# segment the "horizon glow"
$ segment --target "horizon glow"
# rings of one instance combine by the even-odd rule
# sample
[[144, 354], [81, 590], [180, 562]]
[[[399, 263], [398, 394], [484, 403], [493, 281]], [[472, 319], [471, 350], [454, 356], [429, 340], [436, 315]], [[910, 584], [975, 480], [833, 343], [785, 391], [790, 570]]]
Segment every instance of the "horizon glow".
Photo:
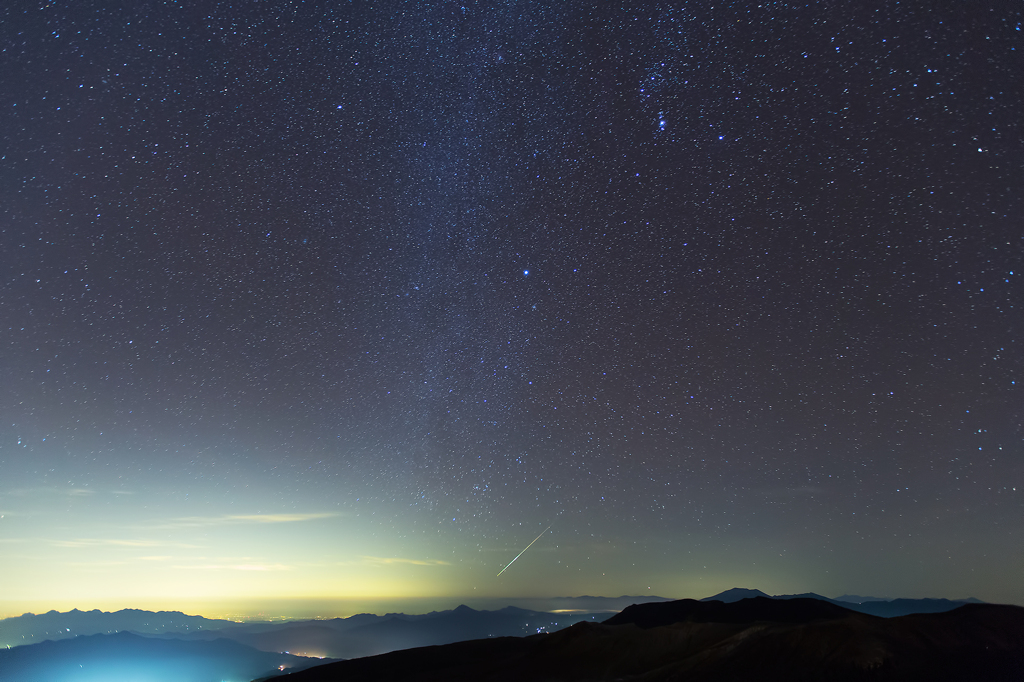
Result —
[[863, 594], [1024, 604], [1024, 433], [1021, 422], [1024, 321], [1020, 111], [1024, 111], [1019, 10], [965, 15], [944, 7], [878, 18], [857, 5], [726, 4], [655, 7], [563, 3], [370, 6], [268, 1], [210, 8], [36, 4], [0, 23], [5, 57], [0, 79], [0, 612], [135, 607], [217, 614], [346, 614], [351, 609], [427, 604], [434, 608], [580, 595], [702, 597], [741, 585], [773, 593]]

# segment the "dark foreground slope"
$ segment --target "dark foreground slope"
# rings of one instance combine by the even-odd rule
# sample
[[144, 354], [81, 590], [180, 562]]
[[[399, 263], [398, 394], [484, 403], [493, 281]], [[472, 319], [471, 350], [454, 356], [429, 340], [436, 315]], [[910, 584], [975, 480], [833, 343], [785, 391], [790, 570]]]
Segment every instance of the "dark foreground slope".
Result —
[[1024, 607], [992, 605], [967, 605], [950, 612], [885, 619], [854, 612], [817, 600], [773, 600], [758, 598], [729, 604], [688, 600], [631, 607], [605, 624], [582, 623], [553, 634], [519, 638], [498, 638], [394, 652], [390, 654], [320, 666], [287, 676], [288, 682], [443, 681], [483, 680], [497, 682], [528, 679], [571, 682], [595, 680], [708, 682], [724, 680], [828, 680], [843, 681], [1024, 680]]

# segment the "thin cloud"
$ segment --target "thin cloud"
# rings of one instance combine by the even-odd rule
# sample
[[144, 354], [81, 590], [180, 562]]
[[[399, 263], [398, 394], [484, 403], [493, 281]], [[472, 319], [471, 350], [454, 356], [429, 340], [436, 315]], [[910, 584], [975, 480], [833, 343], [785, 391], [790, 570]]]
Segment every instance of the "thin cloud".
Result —
[[213, 564], [191, 565], [180, 565], [174, 566], [175, 569], [194, 570], [217, 570], [246, 571], [264, 572], [275, 571], [287, 571], [292, 570], [291, 566], [280, 564], [260, 564], [249, 563], [245, 564]]
[[193, 549], [199, 547], [198, 545], [149, 540], [132, 540], [110, 539], [80, 538], [72, 540], [53, 540], [50, 544], [54, 546], [68, 548], [95, 547], [102, 546], [125, 547], [141, 548], [146, 547], [172, 547]]
[[268, 523], [287, 523], [321, 519], [337, 516], [337, 513], [311, 513], [307, 514], [278, 514], [256, 515], [234, 515], [226, 518], [243, 522]]
[[204, 517], [197, 516], [191, 517], [181, 517], [150, 527], [164, 529], [207, 527], [213, 526], [247, 524], [268, 524], [293, 523], [337, 517], [339, 513], [309, 513], [297, 514], [268, 514], [228, 515]]
[[445, 566], [452, 565], [448, 561], [427, 559], [428, 560], [393, 557], [383, 558], [385, 557], [361, 556], [362, 562], [374, 565], [386, 565], [403, 564], [421, 566]]
[[61, 495], [73, 497], [79, 497], [92, 496], [98, 491], [88, 488], [73, 487], [69, 488], [43, 487], [35, 487], [33, 488], [24, 488], [12, 489], [2, 494], [12, 497], [37, 497], [43, 495]]

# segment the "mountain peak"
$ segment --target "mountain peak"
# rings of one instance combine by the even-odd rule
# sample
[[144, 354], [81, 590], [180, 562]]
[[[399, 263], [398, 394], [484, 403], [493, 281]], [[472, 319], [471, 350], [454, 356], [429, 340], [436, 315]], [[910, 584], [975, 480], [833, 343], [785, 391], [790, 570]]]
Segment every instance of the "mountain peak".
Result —
[[712, 596], [701, 599], [700, 601], [711, 601], [715, 600], [727, 603], [731, 603], [745, 599], [755, 597], [770, 597], [765, 593], [757, 589], [741, 588], [735, 587]]

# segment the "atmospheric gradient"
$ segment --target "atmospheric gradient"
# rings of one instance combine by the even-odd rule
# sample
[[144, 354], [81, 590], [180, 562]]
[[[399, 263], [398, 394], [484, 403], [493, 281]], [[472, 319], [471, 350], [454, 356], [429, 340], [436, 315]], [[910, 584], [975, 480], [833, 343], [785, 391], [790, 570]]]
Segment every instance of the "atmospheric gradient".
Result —
[[439, 605], [575, 595], [701, 597], [735, 586], [782, 592], [1024, 601], [1024, 355], [1024, 30], [1024, 12], [1015, 3], [563, 2], [9, 2], [0, 9], [0, 568], [3, 615], [54, 608], [183, 608], [206, 615], [281, 612], [282, 604], [367, 605], [431, 598]]

